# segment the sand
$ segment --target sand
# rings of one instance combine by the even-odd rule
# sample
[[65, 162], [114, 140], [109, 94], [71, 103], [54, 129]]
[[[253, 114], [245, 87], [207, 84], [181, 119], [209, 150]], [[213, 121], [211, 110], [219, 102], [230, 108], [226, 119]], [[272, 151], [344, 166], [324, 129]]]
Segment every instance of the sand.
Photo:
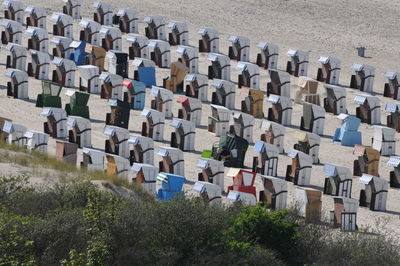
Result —
[[[115, 10], [120, 7], [130, 8], [139, 11], [141, 21], [145, 15], [163, 15], [168, 20], [186, 21], [189, 27], [190, 45], [198, 46], [197, 28], [205, 26], [220, 30], [220, 49], [222, 53], [228, 54], [228, 34], [244, 35], [251, 39], [251, 61], [255, 61], [257, 50], [256, 45], [259, 41], [268, 41], [276, 44], [280, 47], [279, 68], [284, 70], [287, 60], [286, 51], [290, 48], [311, 51], [308, 76], [316, 78], [318, 64], [317, 60], [320, 55], [332, 56], [340, 59], [342, 68], [340, 82], [345, 88], [349, 85], [351, 72], [350, 68], [353, 62], [365, 63], [376, 67], [374, 90], [382, 101], [381, 121], [386, 121], [386, 114], [383, 110], [384, 104], [391, 100], [382, 96], [385, 79], [383, 73], [387, 70], [400, 71], [397, 62], [399, 51], [397, 47], [398, 34], [396, 16], [400, 10], [400, 4], [382, 0], [378, 1], [369, 0], [360, 2], [339, 0], [333, 2], [326, 0], [301, 1], [297, 0], [287, 1], [224, 0], [216, 1], [207, 0], [199, 1], [133, 1], [115, 0], [113, 3]], [[36, 95], [42, 91], [40, 81], [29, 78], [29, 100], [10, 99], [6, 95], [6, 78], [0, 76], [0, 116], [9, 118], [34, 130], [43, 130], [44, 118], [39, 116], [41, 109], [35, 107]], [[321, 165], [314, 165], [312, 169], [311, 187], [322, 190], [324, 185], [323, 164], [328, 163], [353, 168], [353, 148], [332, 143], [331, 138], [336, 128], [340, 126], [340, 122], [334, 115], [326, 114], [324, 135], [321, 139], [320, 154]], [[388, 230], [400, 231], [400, 191], [390, 188], [388, 193], [387, 212], [373, 212], [366, 208], [358, 208], [358, 223], [360, 227], [386, 223]], [[195, 166], [202, 150], [208, 149], [219, 139], [206, 130], [207, 118], [210, 114], [209, 103], [203, 103], [202, 126], [196, 129], [195, 152], [185, 152], [185, 177], [190, 181], [196, 181], [199, 170]], [[106, 100], [100, 99], [99, 95], [91, 95], [89, 103], [92, 123], [92, 142], [94, 148], [104, 149], [104, 142], [106, 138], [103, 134], [105, 116], [110, 109]], [[292, 126], [286, 128], [284, 149], [288, 152], [296, 141], [293, 136], [299, 129], [303, 106], [296, 104], [293, 111]], [[141, 112], [131, 110], [129, 129], [132, 135], [140, 134], [143, 118], [139, 116]], [[29, 4], [47, 6], [49, 13], [60, 12], [62, 1], [52, 1], [32, 0], [23, 2]], [[373, 134], [373, 126], [362, 124], [360, 128], [364, 145], [370, 145]], [[347, 108], [350, 114], [355, 114], [354, 96], [361, 92], [351, 89], [347, 89]], [[391, 168], [386, 165], [389, 157], [380, 157], [380, 176], [388, 180]], [[333, 210], [333, 198], [325, 195], [322, 197], [324, 217], [329, 217], [329, 211]], [[284, 178], [287, 166], [291, 160], [286, 155], [280, 155], [278, 175]], [[155, 142], [156, 149], [160, 146], [168, 146], [172, 130], [167, 119], [165, 130], [165, 143]], [[355, 176], [353, 180], [352, 197], [358, 199], [360, 190], [364, 187]], [[208, 64], [205, 53], [199, 55], [200, 72], [206, 74]], [[236, 96], [236, 108], [240, 109], [240, 103], [247, 94], [247, 89], [238, 89]], [[169, 70], [157, 68], [157, 83], [162, 86], [162, 79], [169, 75]], [[83, 16], [92, 18], [91, 1], [84, 1]], [[261, 70], [261, 90], [265, 91], [269, 77], [267, 71]], [[259, 140], [261, 119], [256, 119], [254, 127], [254, 140]], [[251, 145], [248, 150], [245, 165], [251, 167], [254, 154]], [[359, 58], [354, 47], [365, 46], [367, 58]], [[3, 48], [0, 55], [0, 73], [4, 73], [6, 60]], [[49, 153], [55, 154], [55, 140], [49, 139]], [[232, 61], [232, 80], [237, 81], [238, 72], [234, 70], [236, 62]], [[289, 182], [289, 202], [293, 201], [294, 186]], [[64, 87], [62, 94], [63, 107], [69, 101]], [[292, 99], [296, 90], [297, 78], [292, 78]], [[176, 47], [171, 47], [172, 62], [177, 60]], [[79, 38], [79, 28], [76, 20], [74, 26], [75, 38]], [[256, 183], [257, 191], [262, 189], [261, 179], [258, 175]], [[174, 101], [173, 110], [175, 116], [180, 105]], [[126, 35], [123, 35], [123, 50], [127, 51]], [[147, 89], [146, 106], [149, 107], [151, 98]], [[144, 23], [140, 22], [139, 33], [144, 34]], [[225, 187], [233, 182], [226, 177]], [[323, 96], [324, 90], [320, 83], [319, 92]], [[47, 29], [52, 29], [51, 21], [48, 21]], [[265, 100], [264, 105], [265, 112], [269, 105]], [[23, 44], [27, 46], [27, 40], [24, 35]], [[190, 190], [191, 185], [185, 185], [185, 190]], [[77, 87], [79, 78], [77, 74], [75, 84]], [[155, 163], [162, 159], [156, 155]], [[209, 89], [209, 101], [213, 90]], [[399, 143], [396, 147], [400, 153]]]

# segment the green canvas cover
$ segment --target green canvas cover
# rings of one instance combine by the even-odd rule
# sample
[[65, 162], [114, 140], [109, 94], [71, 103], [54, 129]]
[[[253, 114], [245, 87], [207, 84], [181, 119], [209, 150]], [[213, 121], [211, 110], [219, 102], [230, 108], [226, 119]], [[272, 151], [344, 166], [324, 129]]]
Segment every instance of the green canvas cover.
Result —
[[67, 113], [67, 115], [79, 116], [85, 118], [90, 119], [89, 111], [89, 107], [87, 105], [90, 95], [90, 94], [84, 92], [80, 92], [76, 91], [71, 97], [70, 95], [70, 103], [65, 105], [65, 109]]
[[[226, 136], [225, 140], [220, 142], [218, 145], [213, 147], [213, 158], [217, 160], [221, 160], [223, 155], [225, 156], [229, 154], [231, 155], [229, 159], [225, 159], [224, 166], [228, 167], [232, 167], [243, 168], [244, 166], [244, 161], [247, 150], [249, 145], [247, 140], [233, 133], [229, 132]], [[236, 152], [236, 156], [232, 156], [232, 152], [234, 149]]]
[[62, 87], [59, 84], [48, 81], [42, 81], [42, 94], [38, 95], [36, 103], [36, 107], [50, 107], [61, 108], [61, 99], [59, 95], [60, 95]]

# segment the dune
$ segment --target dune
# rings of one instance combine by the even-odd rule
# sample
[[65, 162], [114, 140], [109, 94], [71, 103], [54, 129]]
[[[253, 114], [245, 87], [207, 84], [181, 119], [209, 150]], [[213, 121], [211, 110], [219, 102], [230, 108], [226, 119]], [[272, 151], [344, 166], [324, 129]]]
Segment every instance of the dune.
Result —
[[[350, 67], [355, 62], [371, 65], [376, 68], [374, 90], [381, 101], [381, 121], [386, 121], [387, 114], [383, 110], [385, 103], [392, 100], [382, 97], [385, 79], [383, 75], [386, 70], [400, 71], [398, 64], [399, 53], [398, 46], [399, 33], [397, 27], [397, 15], [400, 10], [400, 4], [385, 0], [345, 1], [312, 0], [308, 1], [292, 0], [279, 1], [233, 0], [214, 1], [210, 0], [197, 1], [189, 0], [139, 1], [116, 0], [111, 1], [116, 11], [119, 8], [130, 8], [138, 11], [140, 15], [139, 33], [144, 34], [145, 25], [142, 21], [145, 15], [162, 15], [169, 21], [173, 20], [187, 22], [189, 29], [190, 45], [198, 46], [197, 29], [204, 26], [215, 28], [220, 32], [220, 51], [228, 55], [228, 34], [248, 36], [251, 40], [250, 61], [254, 62], [258, 51], [256, 44], [260, 41], [267, 41], [277, 44], [280, 49], [278, 68], [285, 69], [287, 60], [286, 51], [291, 48], [310, 51], [309, 77], [316, 78], [319, 56], [324, 55], [341, 59], [341, 69], [340, 85], [348, 87], [350, 83], [351, 71]], [[6, 77], [0, 75], [0, 116], [9, 118], [31, 129], [42, 131], [45, 119], [39, 115], [42, 109], [35, 107], [36, 95], [41, 93], [41, 81], [29, 78], [29, 100], [12, 99], [6, 96]], [[356, 158], [351, 147], [347, 147], [332, 143], [332, 136], [336, 128], [340, 126], [340, 121], [334, 115], [326, 113], [325, 128], [320, 147], [320, 165], [313, 165], [311, 181], [312, 187], [322, 190], [324, 185], [323, 163], [328, 163], [353, 168], [353, 162]], [[373, 212], [366, 208], [359, 208], [357, 220], [359, 227], [383, 225], [390, 231], [399, 233], [400, 191], [390, 188], [388, 193], [387, 212]], [[218, 138], [206, 130], [207, 119], [211, 112], [210, 103], [203, 103], [202, 126], [196, 129], [195, 152], [185, 152], [185, 177], [191, 181], [196, 181], [199, 170], [195, 166], [202, 150], [211, 148]], [[110, 110], [108, 102], [97, 95], [91, 94], [89, 102], [92, 125], [92, 142], [94, 148], [103, 149], [106, 138], [103, 133], [106, 113]], [[294, 104], [292, 126], [286, 128], [284, 148], [288, 152], [295, 143], [294, 133], [299, 130], [303, 107], [299, 104]], [[25, 0], [26, 5], [46, 6], [49, 17], [52, 12], [62, 12], [61, 1]], [[129, 125], [130, 134], [140, 134], [144, 118], [140, 116], [140, 111], [131, 111]], [[360, 128], [364, 145], [370, 145], [374, 130], [372, 125], [362, 124]], [[349, 114], [355, 114], [356, 105], [352, 101], [359, 91], [347, 88], [347, 107]], [[284, 155], [279, 155], [278, 175], [284, 178], [287, 166], [292, 160]], [[389, 157], [380, 157], [380, 177], [389, 180], [389, 173], [392, 169], [386, 165]], [[333, 210], [333, 200], [331, 196], [322, 195], [324, 217], [328, 217], [329, 211]], [[169, 146], [170, 135], [173, 130], [168, 124], [172, 121], [167, 119], [165, 129], [165, 143], [155, 142], [156, 149], [161, 146]], [[208, 64], [206, 54], [199, 54], [199, 72], [206, 75]], [[235, 106], [239, 111], [241, 102], [248, 93], [247, 89], [237, 89]], [[352, 197], [359, 198], [359, 192], [365, 186], [358, 182], [359, 177], [354, 177]], [[266, 91], [267, 83], [270, 79], [267, 70], [261, 70], [261, 90]], [[91, 1], [85, 1], [82, 10], [82, 16], [92, 18]], [[169, 69], [157, 69], [157, 84], [162, 86], [162, 79], [169, 75]], [[251, 167], [253, 158], [256, 154], [250, 145], [244, 165]], [[256, 119], [253, 134], [254, 140], [259, 140], [261, 119]], [[0, 73], [4, 73], [6, 60], [4, 48], [0, 54]], [[356, 49], [359, 45], [366, 47], [366, 58], [358, 57]], [[232, 80], [236, 82], [239, 72], [235, 70], [236, 62], [231, 60]], [[181, 105], [175, 102], [179, 95], [174, 95], [173, 112], [176, 117]], [[48, 152], [55, 155], [55, 140], [50, 138]], [[292, 77], [292, 99], [297, 91], [297, 78]], [[63, 106], [70, 101], [65, 94], [67, 88], [63, 88], [61, 95]], [[293, 202], [294, 186], [289, 182], [289, 203]], [[74, 22], [74, 37], [78, 40], [79, 30], [78, 21]], [[176, 47], [171, 47], [172, 62], [177, 60]], [[257, 191], [262, 190], [261, 179], [258, 175], [256, 182]], [[122, 41], [124, 51], [129, 50], [125, 34]], [[150, 90], [147, 88], [146, 107], [150, 106]], [[324, 89], [321, 83], [318, 89], [322, 99], [324, 95]], [[52, 30], [52, 24], [48, 18], [47, 28]], [[265, 99], [264, 104], [265, 114], [269, 104]], [[27, 46], [27, 37], [23, 36], [23, 45]], [[225, 185], [230, 185], [232, 180], [226, 178]], [[77, 74], [74, 86], [78, 86], [79, 79]], [[190, 190], [191, 186], [185, 184], [185, 190]], [[396, 148], [400, 153], [400, 146], [397, 141]], [[162, 159], [156, 155], [155, 163]], [[208, 98], [211, 102], [211, 87]], [[131, 78], [134, 70], [129, 69]], [[82, 158], [79, 151], [78, 161]]]

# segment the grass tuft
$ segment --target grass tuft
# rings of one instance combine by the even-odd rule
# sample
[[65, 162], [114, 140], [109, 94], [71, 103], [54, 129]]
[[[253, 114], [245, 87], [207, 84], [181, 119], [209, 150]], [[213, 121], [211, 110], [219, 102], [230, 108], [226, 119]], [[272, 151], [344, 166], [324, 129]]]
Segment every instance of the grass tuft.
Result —
[[[101, 171], [93, 171], [82, 168], [77, 168], [76, 166], [69, 164], [50, 155], [37, 151], [33, 151], [31, 152], [25, 148], [9, 144], [4, 142], [0, 142], [0, 163], [12, 163], [32, 168], [35, 172], [38, 169], [50, 169], [59, 172], [54, 177], [58, 178], [62, 174], [83, 180], [103, 180], [111, 183], [117, 186], [122, 186], [136, 191], [137, 189], [133, 185], [129, 184], [128, 180], [115, 175], [108, 175]], [[46, 173], [47, 176], [51, 177], [53, 175]]]

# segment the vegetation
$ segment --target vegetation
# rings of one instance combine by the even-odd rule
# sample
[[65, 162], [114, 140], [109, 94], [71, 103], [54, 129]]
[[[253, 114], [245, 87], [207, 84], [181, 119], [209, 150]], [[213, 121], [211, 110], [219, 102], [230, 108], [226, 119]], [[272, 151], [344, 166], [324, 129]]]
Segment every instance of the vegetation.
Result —
[[108, 175], [100, 171], [89, 171], [84, 168], [79, 169], [75, 166], [58, 159], [46, 153], [33, 150], [34, 151], [29, 151], [24, 147], [20, 147], [15, 145], [11, 145], [5, 142], [0, 141], [0, 163], [2, 162], [13, 163], [32, 168], [34, 170], [48, 169], [57, 171], [57, 177], [65, 176], [78, 178], [84, 180], [103, 180], [111, 182], [113, 184], [120, 186], [129, 187], [128, 181], [115, 175]]
[[76, 181], [60, 182], [51, 187], [43, 188], [29, 186], [27, 176], [0, 177], [0, 265], [161, 265], [224, 265], [228, 264], [241, 265], [378, 265], [400, 265], [399, 245], [387, 236], [361, 233], [343, 233], [318, 225], [305, 225], [291, 211], [268, 212], [264, 206], [246, 207], [237, 206], [229, 207], [206, 205], [202, 200], [180, 198], [170, 202], [161, 202], [147, 196], [138, 201], [130, 197], [119, 197], [110, 192], [98, 190], [97, 186], [88, 181]]

